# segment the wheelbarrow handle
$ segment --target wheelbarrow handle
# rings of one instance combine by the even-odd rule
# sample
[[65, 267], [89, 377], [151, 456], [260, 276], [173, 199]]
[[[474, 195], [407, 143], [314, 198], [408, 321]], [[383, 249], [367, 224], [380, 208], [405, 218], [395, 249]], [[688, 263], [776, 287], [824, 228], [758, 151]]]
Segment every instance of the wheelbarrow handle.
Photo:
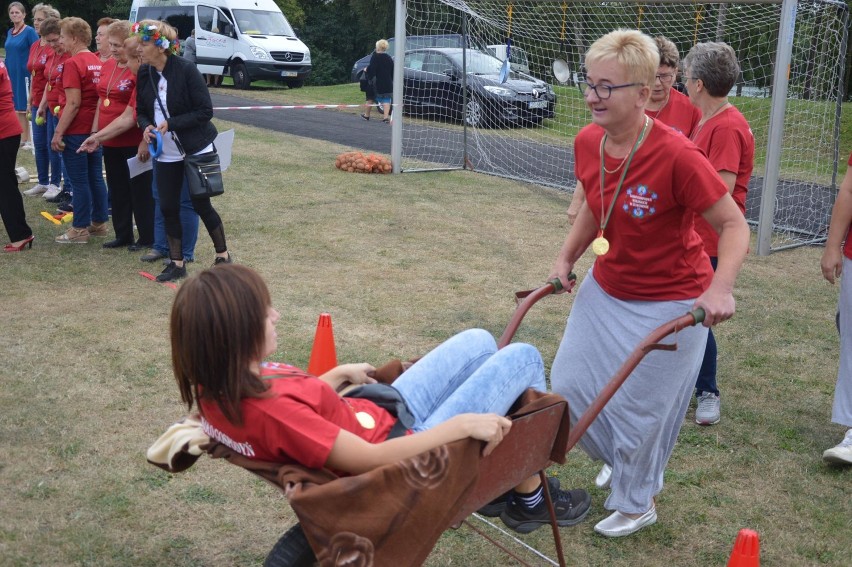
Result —
[[[546, 296], [561, 292], [564, 288], [559, 278], [553, 278], [544, 285], [536, 289], [516, 292], [515, 297], [520, 300], [506, 328], [497, 343], [498, 349], [507, 346], [511, 341], [525, 315], [534, 304], [541, 299]], [[572, 272], [566, 277], [570, 281], [576, 281], [576, 275]]]
[[704, 321], [705, 313], [703, 308], [696, 309], [668, 322], [663, 324], [651, 332], [632, 352], [610, 380], [602, 389], [586, 410], [579, 418], [569, 434], [566, 451], [570, 451], [583, 435], [605, 406], [649, 351], [655, 350], [676, 350], [676, 344], [660, 344], [660, 340], [685, 328], [694, 326]]

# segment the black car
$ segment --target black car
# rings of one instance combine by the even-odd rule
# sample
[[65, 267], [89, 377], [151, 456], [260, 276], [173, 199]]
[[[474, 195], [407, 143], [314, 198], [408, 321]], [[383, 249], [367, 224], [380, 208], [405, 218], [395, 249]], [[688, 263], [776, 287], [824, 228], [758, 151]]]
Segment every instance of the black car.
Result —
[[[404, 82], [404, 108], [407, 113], [425, 115], [430, 118], [440, 119], [444, 118], [464, 120], [469, 126], [486, 127], [506, 123], [528, 125], [541, 123], [544, 118], [553, 118], [556, 104], [556, 96], [550, 85], [529, 75], [511, 70], [505, 83], [500, 83], [500, 72], [504, 62], [478, 50], [455, 48], [429, 48], [407, 51], [405, 57]], [[467, 97], [464, 97], [462, 62], [464, 53], [466, 61], [467, 79]]]
[[[420, 35], [408, 36], [405, 38], [407, 50], [431, 47], [463, 47], [465, 40], [463, 36], [459, 34], [439, 34], [435, 35]], [[374, 51], [355, 62], [351, 70], [351, 82], [358, 82], [358, 73], [367, 67]], [[389, 45], [387, 53], [393, 57], [395, 56], [394, 47], [395, 39], [392, 37], [387, 40]], [[468, 37], [468, 46], [475, 46], [472, 39]]]

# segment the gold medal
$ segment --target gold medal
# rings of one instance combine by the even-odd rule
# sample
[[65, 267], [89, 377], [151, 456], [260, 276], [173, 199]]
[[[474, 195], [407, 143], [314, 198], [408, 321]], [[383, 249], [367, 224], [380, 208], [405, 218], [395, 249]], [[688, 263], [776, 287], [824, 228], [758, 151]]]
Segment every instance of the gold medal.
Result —
[[50, 85], [48, 85], [47, 88], [48, 91], [52, 91], [52, 86]]
[[110, 100], [108, 98], [103, 101], [104, 108], [105, 107], [109, 107], [110, 105]]
[[604, 236], [600, 236], [593, 240], [592, 245], [592, 249], [595, 255], [600, 256], [605, 255], [609, 250], [610, 246], [608, 241]]
[[369, 414], [365, 412], [356, 412], [356, 418], [361, 426], [366, 429], [371, 430], [375, 428], [376, 424], [375, 419]]

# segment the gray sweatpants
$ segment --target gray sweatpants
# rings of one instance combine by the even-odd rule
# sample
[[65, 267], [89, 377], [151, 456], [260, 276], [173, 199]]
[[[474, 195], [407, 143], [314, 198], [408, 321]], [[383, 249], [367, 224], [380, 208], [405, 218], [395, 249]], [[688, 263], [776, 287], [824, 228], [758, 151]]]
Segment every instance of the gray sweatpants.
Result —
[[832, 422], [848, 427], [852, 427], [852, 261], [844, 256], [838, 309], [839, 313], [840, 349], [840, 359], [838, 375], [835, 389], [832, 416]]
[[[707, 341], [707, 329], [699, 325], [670, 336], [664, 342], [677, 344], [677, 351], [653, 351], [646, 356], [592, 424], [579, 444], [587, 454], [612, 466], [611, 492], [605, 503], [606, 509], [629, 513], [644, 513], [649, 509], [653, 497], [662, 490], [664, 472], [688, 407]], [[590, 271], [580, 287], [551, 370], [552, 389], [568, 399], [572, 425], [576, 422], [636, 346], [652, 331], [662, 324], [691, 310], [694, 300], [658, 301], [623, 301], [610, 296], [598, 285]]]

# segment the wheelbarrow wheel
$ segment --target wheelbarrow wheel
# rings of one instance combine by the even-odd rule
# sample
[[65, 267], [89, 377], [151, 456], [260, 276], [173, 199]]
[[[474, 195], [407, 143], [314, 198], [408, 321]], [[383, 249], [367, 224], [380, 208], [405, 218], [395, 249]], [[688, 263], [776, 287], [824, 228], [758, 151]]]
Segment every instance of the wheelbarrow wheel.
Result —
[[316, 564], [316, 560], [315, 555], [306, 538], [300, 524], [295, 524], [282, 536], [272, 549], [264, 562], [264, 567], [310, 567]]

